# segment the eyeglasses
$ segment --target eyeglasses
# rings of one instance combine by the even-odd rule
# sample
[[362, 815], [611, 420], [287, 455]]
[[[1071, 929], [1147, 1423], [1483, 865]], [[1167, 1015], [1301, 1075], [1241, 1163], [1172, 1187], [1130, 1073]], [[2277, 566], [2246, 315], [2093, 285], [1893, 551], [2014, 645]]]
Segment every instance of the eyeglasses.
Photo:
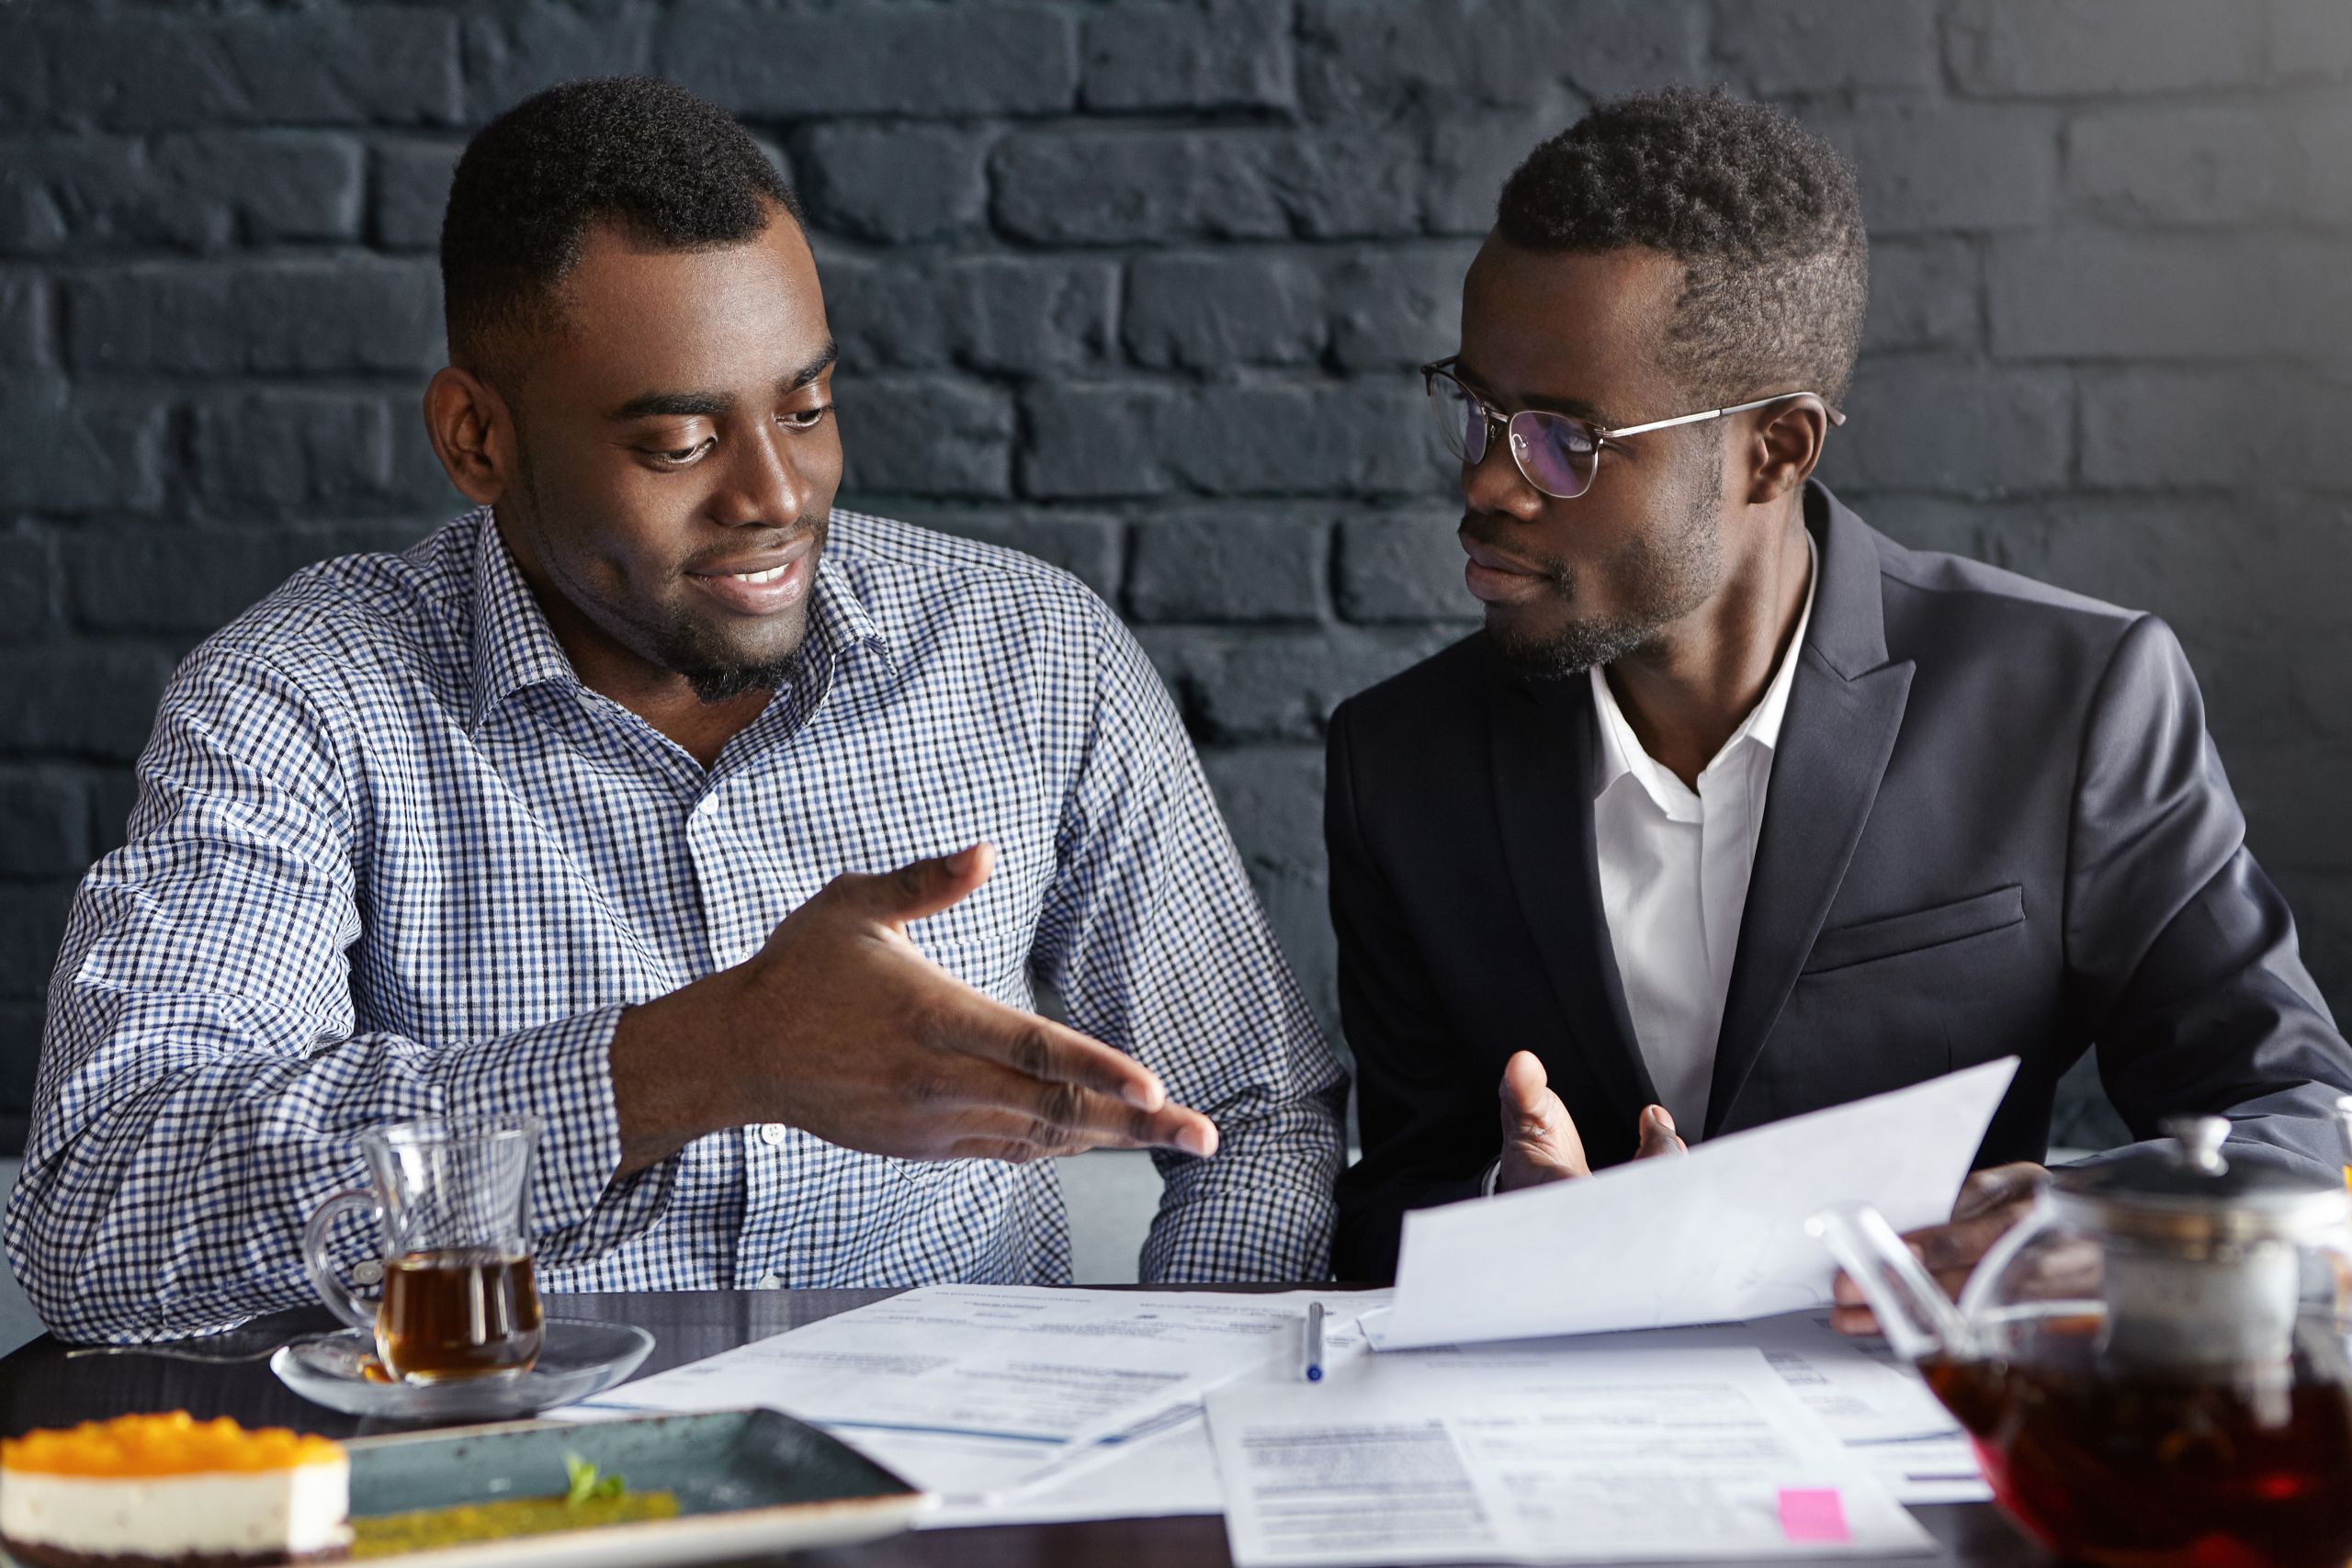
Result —
[[[1422, 367], [1433, 414], [1445, 445], [1465, 466], [1475, 468], [1484, 460], [1493, 431], [1502, 430], [1516, 468], [1534, 489], [1555, 499], [1572, 499], [1584, 493], [1593, 482], [1601, 447], [1633, 435], [1703, 422], [1795, 399], [1820, 396], [1811, 391], [1788, 392], [1730, 406], [1614, 429], [1601, 429], [1583, 418], [1547, 411], [1527, 410], [1506, 415], [1466, 388], [1449, 369], [1456, 361], [1451, 357]], [[1826, 409], [1833, 424], [1842, 424], [1846, 417], [1835, 409]]]

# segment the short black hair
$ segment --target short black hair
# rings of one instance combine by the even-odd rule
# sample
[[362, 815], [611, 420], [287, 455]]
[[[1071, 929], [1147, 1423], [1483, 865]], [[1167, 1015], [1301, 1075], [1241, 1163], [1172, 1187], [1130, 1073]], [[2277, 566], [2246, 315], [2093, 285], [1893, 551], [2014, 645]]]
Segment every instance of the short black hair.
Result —
[[1600, 104], [1566, 130], [1540, 144], [1508, 179], [1500, 195], [1496, 229], [1502, 240], [1522, 248], [1589, 254], [1646, 246], [1682, 262], [1686, 276], [1670, 331], [1668, 367], [1693, 396], [1720, 406], [1792, 383], [1837, 403], [1846, 390], [1860, 346], [1868, 292], [1867, 245], [1855, 173], [1837, 150], [1774, 108], [1713, 91], [1676, 87], [1641, 93]]
[[763, 232], [776, 208], [805, 222], [792, 189], [750, 135], [728, 113], [673, 84], [648, 76], [573, 81], [537, 93], [492, 120], [469, 141], [454, 174], [439, 241], [446, 323], [452, 362], [496, 379], [508, 370], [523, 335], [560, 326], [560, 286], [580, 259], [585, 237], [599, 222], [619, 225], [639, 242], [685, 251], [739, 243]]

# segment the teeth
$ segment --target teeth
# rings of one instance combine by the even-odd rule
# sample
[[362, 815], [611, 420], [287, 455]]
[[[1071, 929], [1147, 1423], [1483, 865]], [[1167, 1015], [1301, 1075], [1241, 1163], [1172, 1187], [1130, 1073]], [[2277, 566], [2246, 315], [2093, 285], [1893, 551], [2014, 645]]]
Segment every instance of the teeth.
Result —
[[736, 580], [749, 583], [765, 583], [774, 581], [781, 578], [788, 569], [787, 565], [777, 567], [756, 572], [729, 574]]

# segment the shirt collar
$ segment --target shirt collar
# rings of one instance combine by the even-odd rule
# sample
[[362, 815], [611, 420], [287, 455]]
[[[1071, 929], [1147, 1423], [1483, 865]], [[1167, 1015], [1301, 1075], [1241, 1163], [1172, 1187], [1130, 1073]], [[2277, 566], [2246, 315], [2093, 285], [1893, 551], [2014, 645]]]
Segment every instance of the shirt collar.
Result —
[[[475, 590], [471, 652], [472, 680], [469, 733], [475, 733], [492, 712], [515, 691], [537, 684], [577, 682], [576, 674], [486, 507], [472, 514], [480, 534], [475, 549]], [[831, 552], [820, 556], [811, 593], [808, 644], [829, 668], [847, 649], [872, 649], [887, 674], [895, 676], [899, 669], [876, 620]]]
[[[1631, 773], [1661, 809], [1676, 819], [1695, 818], [1693, 793], [1646, 752], [1618, 704], [1600, 665], [1589, 668], [1600, 741], [1595, 758], [1593, 795], [1596, 800], [1624, 776]], [[1744, 740], [1754, 740], [1768, 750], [1776, 750], [1799, 659], [1809, 626], [1819, 574], [1818, 548], [1806, 532], [1809, 565], [1806, 592], [1793, 633], [1762, 696], [1703, 772], [1702, 776], [1736, 750]]]

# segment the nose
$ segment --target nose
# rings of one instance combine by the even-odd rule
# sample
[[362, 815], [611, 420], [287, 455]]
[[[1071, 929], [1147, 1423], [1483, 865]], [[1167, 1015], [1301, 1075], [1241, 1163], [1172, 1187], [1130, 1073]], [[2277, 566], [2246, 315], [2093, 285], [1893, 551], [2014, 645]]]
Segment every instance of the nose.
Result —
[[1499, 429], [1489, 429], [1486, 451], [1478, 463], [1461, 467], [1460, 484], [1466, 509], [1475, 513], [1505, 514], [1522, 520], [1532, 520], [1541, 510], [1544, 498], [1525, 479], [1510, 455], [1509, 434]]
[[809, 489], [796, 467], [788, 436], [770, 421], [758, 421], [743, 438], [731, 442], [723, 480], [709, 499], [708, 509], [714, 520], [729, 526], [764, 525], [781, 529], [793, 527], [803, 513]]

